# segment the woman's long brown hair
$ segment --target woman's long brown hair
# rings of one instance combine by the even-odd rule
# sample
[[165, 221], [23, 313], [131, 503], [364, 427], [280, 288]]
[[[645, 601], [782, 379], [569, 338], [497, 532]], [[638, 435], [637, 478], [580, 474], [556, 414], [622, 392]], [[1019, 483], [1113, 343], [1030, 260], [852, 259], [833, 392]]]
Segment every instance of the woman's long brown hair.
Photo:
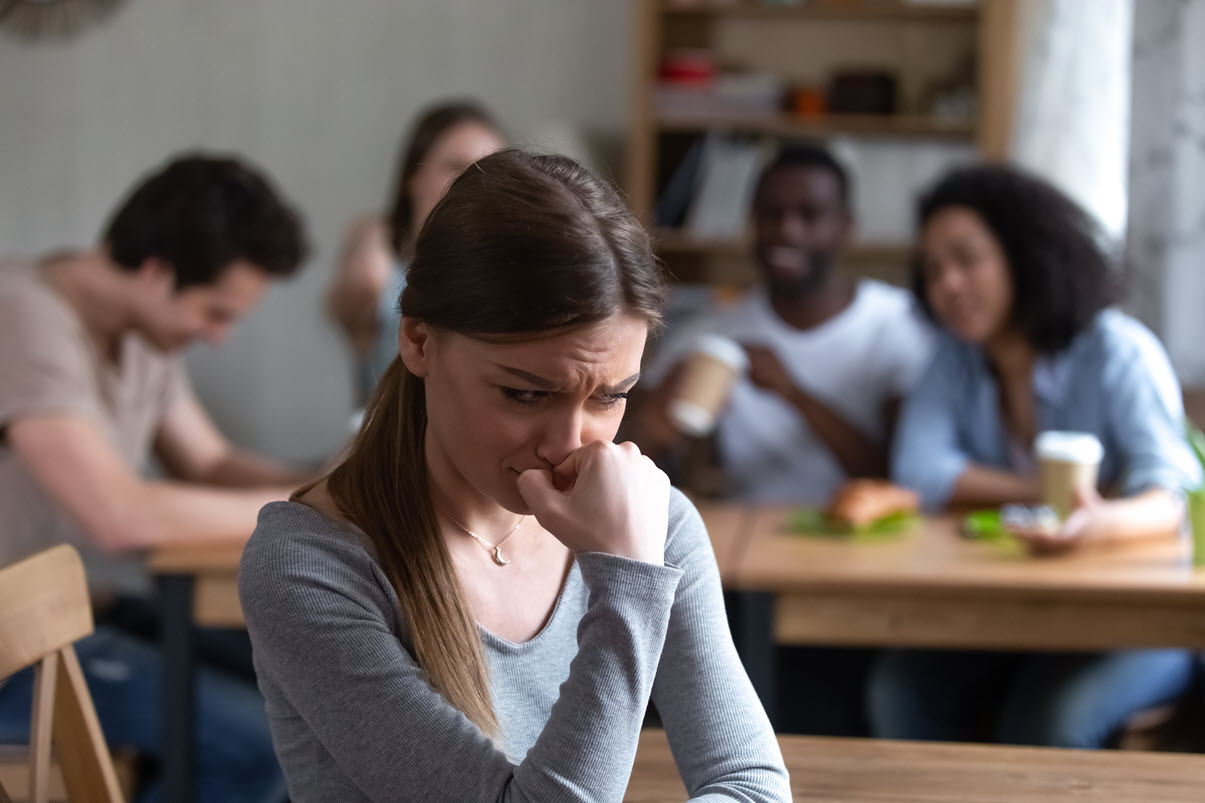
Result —
[[[665, 281], [652, 253], [647, 235], [610, 186], [570, 159], [508, 150], [487, 156], [457, 178], [421, 228], [400, 303], [404, 315], [435, 328], [474, 337], [517, 339], [599, 322], [622, 310], [658, 325]], [[434, 688], [489, 736], [498, 732], [480, 634], [437, 523], [424, 451], [428, 406], [423, 382], [395, 357], [368, 406], [362, 427], [343, 462], [328, 476], [328, 489], [341, 513], [367, 534], [399, 599], [416, 658]]]

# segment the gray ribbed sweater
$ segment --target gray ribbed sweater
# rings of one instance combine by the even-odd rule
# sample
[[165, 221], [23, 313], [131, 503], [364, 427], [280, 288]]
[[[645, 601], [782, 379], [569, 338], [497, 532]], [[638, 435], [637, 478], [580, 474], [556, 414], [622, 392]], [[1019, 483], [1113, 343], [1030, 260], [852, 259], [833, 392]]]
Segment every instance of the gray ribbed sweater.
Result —
[[717, 570], [705, 529], [693, 506], [676, 490], [671, 497], [665, 567], [598, 553], [579, 553], [548, 623], [533, 640], [516, 645], [482, 630], [493, 700], [502, 731], [497, 745], [431, 688], [413, 658], [397, 599], [360, 532], [294, 502], [266, 505], [242, 559], [239, 589], [276, 748], [294, 801], [356, 801], [621, 801], [628, 783], [642, 720], [651, 692], [682, 776], [695, 801], [790, 801], [787, 776], [773, 732], [736, 655], [727, 629]]

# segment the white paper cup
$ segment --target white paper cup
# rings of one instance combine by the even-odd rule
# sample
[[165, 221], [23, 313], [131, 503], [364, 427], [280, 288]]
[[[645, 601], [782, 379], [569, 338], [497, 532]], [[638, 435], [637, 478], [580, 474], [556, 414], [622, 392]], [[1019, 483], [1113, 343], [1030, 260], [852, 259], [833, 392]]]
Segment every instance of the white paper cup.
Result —
[[708, 334], [698, 338], [684, 367], [677, 394], [670, 403], [668, 412], [676, 427], [688, 435], [705, 436], [714, 429], [718, 415], [727, 401], [736, 378], [747, 370], [748, 360], [743, 348], [734, 340], [718, 335]]
[[1055, 509], [1061, 518], [1065, 518], [1074, 509], [1076, 491], [1095, 488], [1103, 455], [1103, 446], [1097, 437], [1089, 433], [1058, 431], [1048, 431], [1040, 434], [1035, 442], [1035, 452], [1039, 465], [1039, 478], [1043, 503]]

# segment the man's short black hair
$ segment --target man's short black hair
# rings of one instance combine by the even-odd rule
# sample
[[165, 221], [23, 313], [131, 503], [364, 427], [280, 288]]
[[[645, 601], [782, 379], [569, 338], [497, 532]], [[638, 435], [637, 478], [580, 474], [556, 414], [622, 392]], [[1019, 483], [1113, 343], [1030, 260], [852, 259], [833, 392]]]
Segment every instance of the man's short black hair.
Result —
[[262, 173], [250, 165], [230, 156], [189, 154], [174, 159], [136, 185], [114, 213], [101, 238], [110, 258], [120, 267], [133, 271], [149, 258], [161, 259], [174, 269], [176, 290], [214, 283], [230, 264], [242, 259], [272, 277], [292, 276], [309, 251], [302, 219]]
[[[1104, 246], [1105, 238], [1096, 219], [1052, 184], [1010, 165], [981, 164], [954, 169], [921, 196], [917, 207], [918, 231], [939, 212], [951, 208], [964, 208], [978, 215], [1003, 250], [1012, 279], [1013, 295], [1011, 322], [1038, 352], [1051, 353], [1064, 349], [1089, 325], [1098, 312], [1121, 299], [1121, 283]], [[923, 264], [919, 253], [913, 263], [912, 280], [914, 292], [928, 315], [934, 317], [926, 298]]]
[[795, 142], [783, 146], [772, 161], [764, 167], [758, 179], [756, 191], [754, 197], [758, 197], [767, 178], [779, 169], [792, 167], [821, 170], [830, 173], [838, 183], [843, 203], [848, 210], [852, 206], [852, 184], [848, 171], [830, 152], [817, 144], [806, 142]]

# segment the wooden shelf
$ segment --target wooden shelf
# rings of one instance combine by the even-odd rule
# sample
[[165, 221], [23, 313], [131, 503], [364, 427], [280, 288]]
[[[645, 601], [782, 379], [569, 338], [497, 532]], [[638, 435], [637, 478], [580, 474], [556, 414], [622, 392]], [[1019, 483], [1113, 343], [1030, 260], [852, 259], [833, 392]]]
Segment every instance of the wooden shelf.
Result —
[[[660, 228], [653, 230], [654, 248], [659, 255], [666, 257], [673, 255], [712, 255], [751, 257], [752, 241], [746, 237], [725, 239], [696, 237], [679, 229]], [[912, 256], [912, 245], [907, 242], [880, 241], [856, 243], [849, 248], [846, 257], [849, 262], [866, 263], [877, 262], [906, 263]]]
[[978, 3], [963, 5], [950, 5], [911, 3], [900, 0], [804, 0], [797, 4], [768, 3], [757, 0], [696, 0], [691, 4], [662, 0], [661, 7], [664, 14], [678, 16], [701, 15], [759, 17], [787, 16], [800, 18], [905, 21], [963, 21], [971, 23], [978, 21], [980, 8]]
[[[752, 241], [746, 237], [724, 239], [695, 237], [679, 229], [654, 229], [654, 250], [663, 261], [676, 282], [714, 284], [718, 286], [749, 287], [760, 281], [754, 259]], [[842, 254], [840, 269], [855, 277], [869, 277], [904, 286], [909, 283], [909, 266], [912, 256], [912, 245], [906, 242], [879, 241], [855, 243]]]
[[658, 228], [653, 231], [654, 249], [659, 254], [691, 254], [704, 253], [749, 254], [752, 246], [751, 241], [746, 238], [738, 238], [724, 239], [695, 237], [678, 229]]
[[[633, 92], [625, 186], [631, 207], [646, 222], [655, 219], [656, 203], [700, 136], [713, 132], [756, 141], [767, 152], [791, 139], [827, 140], [845, 136], [859, 144], [892, 143], [888, 157], [899, 161], [918, 148], [935, 152], [935, 163], [987, 142], [991, 133], [1010, 131], [1013, 64], [993, 51], [1009, 51], [1016, 34], [1015, 0], [988, 0], [958, 5], [932, 0], [803, 0], [793, 4], [761, 0], [632, 0], [634, 29]], [[770, 104], [743, 115], [737, 98], [728, 103], [657, 92], [665, 55], [680, 48], [710, 51], [719, 69], [737, 69], [777, 76], [787, 86], [819, 86], [838, 69], [872, 65], [897, 76], [899, 107], [913, 113], [889, 115], [830, 114], [804, 117]], [[655, 230], [655, 251], [679, 281], [750, 285], [759, 279], [748, 238], [699, 240], [679, 230]], [[843, 254], [842, 270], [907, 285], [911, 259], [910, 243], [872, 242], [853, 245]], [[963, 72], [973, 55], [979, 113], [967, 119], [940, 119], [922, 111], [933, 89]], [[909, 205], [916, 187], [877, 186], [896, 174], [859, 175], [862, 191], [895, 198], [898, 204]]]
[[948, 121], [921, 115], [828, 115], [812, 118], [783, 115], [759, 117], [713, 115], [672, 115], [662, 114], [657, 117], [656, 125], [661, 132], [700, 133], [715, 129], [790, 137], [821, 137], [839, 135], [880, 138], [939, 139], [973, 141], [977, 132], [976, 123], [972, 121]]

